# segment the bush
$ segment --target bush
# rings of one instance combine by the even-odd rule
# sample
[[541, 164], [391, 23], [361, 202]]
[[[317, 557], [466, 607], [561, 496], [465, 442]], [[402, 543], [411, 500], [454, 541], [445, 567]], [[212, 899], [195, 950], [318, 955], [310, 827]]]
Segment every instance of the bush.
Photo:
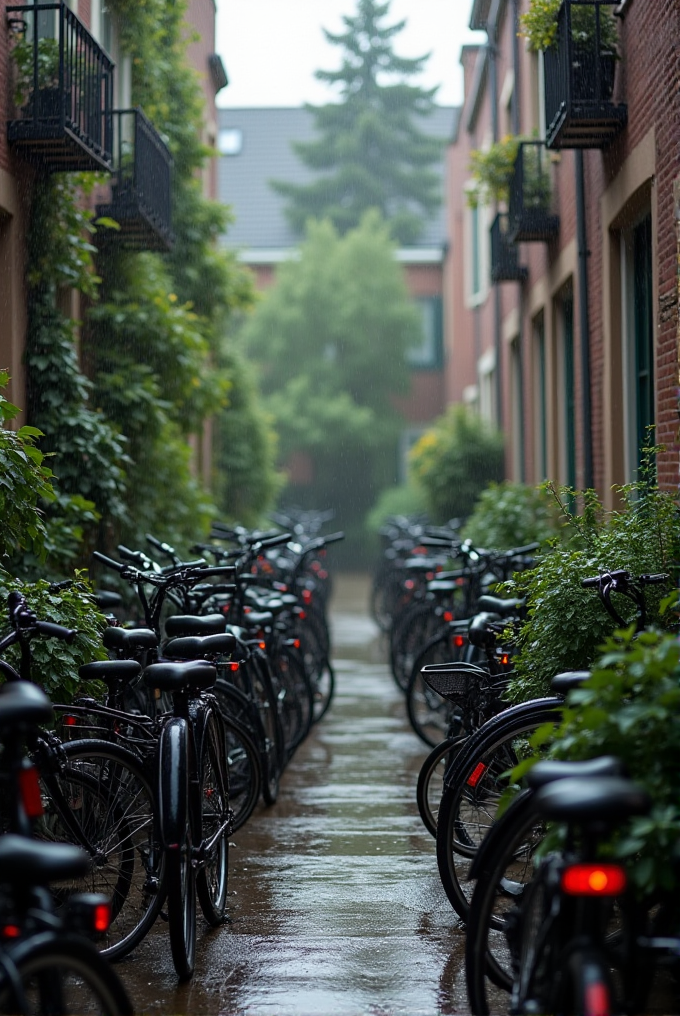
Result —
[[543, 543], [557, 535], [560, 514], [553, 499], [546, 490], [519, 483], [506, 482], [492, 483], [480, 496], [462, 534], [465, 538], [470, 539], [475, 546], [501, 550], [507, 550], [536, 542]]
[[[594, 661], [598, 648], [616, 627], [593, 590], [581, 588], [581, 580], [602, 571], [626, 569], [634, 575], [675, 571], [678, 555], [678, 525], [677, 508], [672, 495], [644, 482], [638, 482], [618, 489], [624, 501], [623, 509], [606, 512], [593, 490], [581, 495], [584, 506], [582, 515], [570, 514], [566, 507], [576, 496], [572, 489], [547, 486], [560, 506], [571, 532], [569, 543], [562, 547], [553, 546], [532, 570], [516, 574], [504, 590], [511, 596], [527, 596], [529, 610], [528, 619], [516, 637], [515, 678], [510, 687], [510, 696], [516, 700], [525, 700], [545, 694], [553, 676], [563, 670], [588, 668]], [[661, 586], [650, 586], [646, 595], [649, 622], [663, 627], [668, 624], [670, 615], [661, 616], [658, 606], [668, 591]]]
[[420, 439], [411, 451], [410, 464], [414, 481], [423, 488], [429, 513], [436, 522], [442, 523], [453, 517], [465, 518], [471, 514], [477, 499], [489, 482], [502, 480], [504, 467], [504, 440], [501, 434], [491, 429], [482, 419], [459, 404], [451, 406]]

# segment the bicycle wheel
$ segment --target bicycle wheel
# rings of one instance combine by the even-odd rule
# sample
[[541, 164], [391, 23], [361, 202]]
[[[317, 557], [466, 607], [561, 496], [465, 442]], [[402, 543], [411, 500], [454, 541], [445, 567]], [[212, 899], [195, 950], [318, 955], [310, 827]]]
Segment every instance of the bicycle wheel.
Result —
[[431, 602], [412, 604], [394, 624], [390, 639], [390, 666], [394, 679], [403, 692], [407, 690], [415, 659], [423, 648], [442, 628], [442, 619], [435, 611], [435, 604]]
[[433, 749], [427, 757], [420, 770], [417, 786], [416, 795], [419, 812], [425, 827], [436, 838], [438, 816], [444, 785], [444, 776], [455, 756], [467, 739], [466, 734], [445, 739]]
[[472, 1013], [484, 1016], [491, 1011], [506, 1011], [508, 1002], [506, 993], [511, 990], [513, 979], [513, 958], [510, 943], [516, 920], [515, 909], [521, 900], [534, 872], [533, 856], [544, 835], [544, 824], [534, 808], [533, 791], [525, 790], [516, 797], [492, 829], [473, 867], [476, 882], [468, 910], [466, 941], [466, 973], [468, 997]]
[[313, 711], [313, 700], [312, 687], [301, 654], [293, 648], [286, 646], [279, 646], [273, 661], [274, 675], [284, 696], [282, 715], [287, 758], [290, 758], [297, 747], [307, 735], [311, 726]]
[[312, 679], [313, 707], [313, 724], [319, 722], [329, 709], [333, 698], [335, 687], [335, 672], [328, 658], [326, 656], [318, 673]]
[[65, 765], [61, 766], [56, 758], [48, 768], [45, 757], [37, 759], [43, 789], [44, 813], [35, 829], [38, 838], [58, 842], [74, 843], [87, 848], [93, 859], [91, 872], [83, 878], [53, 885], [53, 892], [59, 903], [74, 891], [103, 893], [112, 899], [112, 921], [99, 946], [101, 952], [111, 959], [125, 956], [140, 942], [154, 922], [162, 904], [164, 888], [164, 863], [158, 840], [155, 818], [155, 795], [140, 763], [127, 749], [95, 739], [70, 742], [62, 746]]
[[0, 1013], [30, 1016], [131, 1016], [133, 1009], [128, 995], [116, 974], [88, 940], [61, 932], [57, 934], [45, 933], [32, 937], [12, 948], [6, 958], [15, 969], [21, 985], [22, 999], [17, 999], [12, 988], [0, 972]]
[[441, 880], [450, 903], [462, 920], [466, 921], [474, 884], [468, 877], [469, 859], [473, 858], [496, 817], [499, 802], [508, 785], [507, 774], [529, 751], [528, 738], [543, 724], [556, 721], [563, 703], [558, 699], [542, 699], [512, 707], [488, 721], [471, 737], [456, 758], [448, 774], [439, 812], [437, 827], [437, 860]]
[[200, 781], [200, 803], [195, 818], [197, 827], [194, 834], [194, 841], [201, 846], [205, 854], [203, 863], [196, 873], [196, 890], [203, 915], [210, 926], [218, 926], [224, 922], [227, 898], [230, 821], [228, 770], [225, 748], [225, 737], [220, 717], [211, 711], [203, 733], [202, 758], [199, 771]]
[[229, 776], [229, 787], [230, 803], [233, 813], [232, 832], [243, 826], [252, 813], [260, 797], [262, 776], [261, 771], [260, 755], [255, 743], [246, 729], [236, 721], [222, 714], [225, 729], [227, 760]]
[[408, 716], [414, 731], [429, 747], [436, 747], [447, 735], [451, 719], [452, 709], [451, 705], [426, 684], [421, 675], [422, 668], [429, 664], [438, 664], [456, 661], [461, 651], [451, 645], [451, 633], [447, 628], [435, 635], [423, 646], [415, 657], [406, 693], [406, 700]]

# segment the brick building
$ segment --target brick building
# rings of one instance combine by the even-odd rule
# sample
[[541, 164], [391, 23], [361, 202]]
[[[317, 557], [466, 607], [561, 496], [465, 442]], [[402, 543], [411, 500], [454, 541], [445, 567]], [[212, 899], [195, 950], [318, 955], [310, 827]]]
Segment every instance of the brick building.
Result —
[[[465, 95], [457, 141], [448, 151], [449, 254], [444, 278], [447, 400], [468, 402], [501, 424], [508, 437], [507, 476], [533, 483], [548, 477], [580, 487], [594, 485], [609, 504], [613, 504], [612, 486], [635, 478], [644, 426], [656, 424], [656, 440], [668, 446], [659, 458], [660, 478], [666, 487], [678, 485], [678, 203], [680, 199], [680, 8], [675, 0], [627, 0], [615, 7], [590, 0], [564, 0], [558, 20], [556, 47], [535, 55], [517, 35], [520, 15], [528, 9], [528, 0], [473, 0], [470, 26], [487, 32], [487, 44], [462, 48]], [[471, 150], [486, 150], [509, 134], [532, 141], [519, 147], [508, 199], [472, 209], [465, 195], [473, 185], [469, 168]], [[588, 7], [596, 35], [589, 49], [570, 24], [573, 8]], [[604, 21], [614, 13], [617, 59], [613, 60]], [[544, 183], [536, 191], [536, 173]]]

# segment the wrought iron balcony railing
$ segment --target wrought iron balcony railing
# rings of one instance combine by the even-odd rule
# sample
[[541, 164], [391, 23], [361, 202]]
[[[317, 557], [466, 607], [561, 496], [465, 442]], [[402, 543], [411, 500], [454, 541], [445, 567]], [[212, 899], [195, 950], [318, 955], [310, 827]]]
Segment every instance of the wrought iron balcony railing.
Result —
[[505, 281], [522, 281], [528, 277], [528, 268], [519, 264], [519, 250], [517, 245], [509, 240], [508, 233], [508, 216], [500, 212], [494, 220], [490, 229], [491, 249], [491, 281], [495, 284]]
[[559, 233], [559, 216], [552, 213], [552, 191], [547, 152], [542, 141], [525, 141], [520, 144], [510, 184], [508, 237], [511, 242], [549, 242]]
[[545, 111], [546, 115], [546, 146], [553, 149], [570, 148], [604, 148], [625, 128], [627, 120], [627, 105], [612, 101], [618, 53], [618, 33], [611, 9], [612, 0], [563, 0], [558, 15], [556, 43], [544, 52]]
[[11, 35], [10, 53], [12, 113], [7, 126], [9, 142], [26, 157], [48, 171], [110, 170], [112, 161], [112, 128], [111, 119], [114, 65], [73, 12], [61, 2], [33, 3], [6, 8]]
[[162, 138], [140, 108], [113, 111], [114, 157], [114, 173], [110, 203], [99, 205], [96, 210], [99, 216], [114, 219], [121, 229], [108, 231], [109, 240], [131, 248], [153, 250], [170, 250], [173, 240], [171, 225], [171, 187], [172, 157]]

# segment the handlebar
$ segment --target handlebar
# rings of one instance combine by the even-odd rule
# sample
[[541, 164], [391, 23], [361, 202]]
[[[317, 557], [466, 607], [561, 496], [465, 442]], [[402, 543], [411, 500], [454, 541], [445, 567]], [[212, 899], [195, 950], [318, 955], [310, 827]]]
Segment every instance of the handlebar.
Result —
[[121, 573], [129, 567], [125, 563], [112, 559], [100, 552], [95, 550], [93, 553], [93, 557], [108, 567]]
[[67, 628], [55, 623], [43, 621], [37, 621], [36, 628], [39, 634], [49, 638], [57, 638], [69, 644], [73, 642], [77, 634], [77, 630]]

